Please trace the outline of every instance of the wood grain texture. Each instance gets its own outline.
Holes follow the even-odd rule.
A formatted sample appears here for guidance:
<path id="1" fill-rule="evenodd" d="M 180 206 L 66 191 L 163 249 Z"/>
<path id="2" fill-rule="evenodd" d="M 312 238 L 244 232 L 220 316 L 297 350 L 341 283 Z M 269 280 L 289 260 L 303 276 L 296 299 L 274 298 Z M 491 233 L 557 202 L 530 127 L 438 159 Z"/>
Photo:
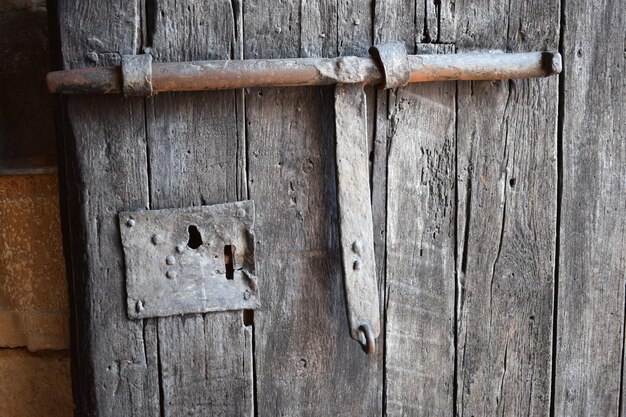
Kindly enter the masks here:
<path id="1" fill-rule="evenodd" d="M 377 357 L 369 358 L 349 336 L 341 276 L 337 221 L 337 206 L 334 152 L 333 87 L 319 88 L 251 90 L 246 99 L 246 124 L 248 136 L 250 198 L 254 199 L 257 209 L 257 260 L 262 306 L 255 314 L 255 349 L 258 416 L 289 416 L 374 415 L 382 413 L 381 370 Z M 338 53 L 336 27 L 311 30 L 315 22 L 337 22 L 335 2 L 312 2 L 308 4 L 293 1 L 282 3 L 281 13 L 276 13 L 271 1 L 244 2 L 245 58 L 263 58 L 305 56 L 334 56 Z"/>
<path id="2" fill-rule="evenodd" d="M 388 416 L 415 415 L 449 415 L 453 409 L 454 380 L 455 214 L 455 82 L 443 82 L 408 86 L 391 93 L 388 116 L 390 127 L 387 190 L 387 247 L 386 342 L 386 411 Z M 418 45 L 418 53 L 449 53 L 453 47 L 443 45 Z"/>
<path id="3" fill-rule="evenodd" d="M 156 329 L 147 322 L 129 320 L 126 315 L 124 261 L 119 239 L 117 213 L 122 210 L 146 208 L 148 203 L 148 183 L 146 164 L 143 100 L 124 100 L 120 98 L 82 97 L 69 100 L 67 109 L 74 136 L 66 137 L 67 158 L 71 161 L 68 173 L 72 228 L 71 243 L 74 252 L 72 269 L 76 290 L 74 297 L 78 319 L 78 350 L 75 354 L 79 363 L 80 395 L 76 402 L 81 415 L 115 416 L 120 415 L 159 415 L 158 380 L 156 358 Z"/>
<path id="4" fill-rule="evenodd" d="M 521 415 L 548 416 L 549 406 L 555 257 L 557 165 L 556 131 L 558 79 L 551 78 L 539 80 L 479 82 L 458 82 L 457 101 L 457 230 L 458 326 L 457 365 L 458 371 L 457 414 L 462 416 L 485 415 Z M 493 1 L 486 5 L 482 2 L 464 1 L 456 3 L 458 52 L 488 48 L 515 51 L 557 47 L 558 27 L 553 23 L 558 11 L 558 2 L 553 0 L 533 8 L 526 2 Z"/>
<path id="5" fill-rule="evenodd" d="M 159 415 L 159 389 L 157 369 L 156 328 L 150 323 L 128 320 L 125 313 L 123 256 L 119 242 L 117 211 L 147 207 L 149 200 L 143 99 L 123 100 L 118 97 L 83 97 L 69 99 L 66 106 L 69 125 L 64 138 L 68 200 L 69 230 L 65 230 L 72 254 L 72 264 L 68 266 L 73 288 L 71 299 L 77 316 L 73 360 L 76 370 L 75 392 L 76 414 L 85 416 Z M 137 4 L 129 1 L 119 5 L 107 3 L 78 4 L 70 1 L 59 1 L 58 12 L 63 64 L 64 69 L 99 64 L 106 65 L 119 64 L 120 53 L 136 53 L 138 26 Z"/>
<path id="6" fill-rule="evenodd" d="M 624 29 L 626 22 L 626 6 L 624 2 L 602 1 L 592 4 L 569 0 L 564 3 L 562 45 L 564 61 L 562 97 L 562 187 L 560 227 L 559 275 L 555 379 L 555 416 L 593 415 L 614 416 L 623 415 L 624 395 L 622 378 L 624 338 L 623 329 L 625 297 L 624 292 L 624 279 L 626 268 L 626 135 Z"/>
<path id="7" fill-rule="evenodd" d="M 240 190 L 246 160 L 241 154 L 243 138 L 240 111 L 240 92 L 231 90 L 220 92 L 185 93 L 157 96 L 147 102 L 147 124 L 150 178 L 151 208 L 185 207 L 235 201 L 247 190 Z M 252 328 L 244 324 L 241 310 L 163 318 L 158 319 L 159 353 L 163 416 L 185 416 L 190 415 L 253 416 Z M 231 2 L 223 1 L 205 3 L 158 0 L 153 5 L 154 26 L 150 35 L 152 52 L 157 61 L 176 61 L 204 59 L 230 59 L 237 49 L 236 12 Z"/>

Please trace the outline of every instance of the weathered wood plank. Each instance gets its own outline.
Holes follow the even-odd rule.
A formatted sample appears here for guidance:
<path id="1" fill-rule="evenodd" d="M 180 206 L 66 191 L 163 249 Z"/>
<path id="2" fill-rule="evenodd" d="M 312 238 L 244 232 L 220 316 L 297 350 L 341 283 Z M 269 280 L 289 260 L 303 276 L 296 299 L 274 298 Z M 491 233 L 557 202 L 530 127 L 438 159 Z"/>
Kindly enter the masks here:
<path id="1" fill-rule="evenodd" d="M 151 209 L 213 204 L 236 200 L 248 192 L 242 188 L 245 166 L 242 118 L 238 116 L 241 104 L 241 91 L 212 92 L 162 95 L 147 102 L 147 122 L 150 175 Z M 211 415 L 253 416 L 252 328 L 244 324 L 241 310 L 158 319 L 160 373 L 164 416 Z M 226 1 L 204 3 L 156 0 L 153 7 L 154 27 L 150 35 L 152 52 L 156 61 L 178 61 L 208 59 L 230 59 L 239 49 L 236 29 L 239 25 L 236 4 Z"/>
<path id="2" fill-rule="evenodd" d="M 157 368 L 156 330 L 150 321 L 128 321 L 125 311 L 124 268 L 117 223 L 117 211 L 146 207 L 148 203 L 148 184 L 143 99 L 124 100 L 119 97 L 75 97 L 67 101 L 67 118 L 69 126 L 64 131 L 65 166 L 68 208 L 66 224 L 72 227 L 65 232 L 72 253 L 70 269 L 73 283 L 72 301 L 77 315 L 73 359 L 77 380 L 74 384 L 78 414 L 88 416 L 159 415 L 159 390 Z M 70 1 L 58 1 L 59 29 L 64 69 L 93 65 L 119 64 L 121 53 L 137 53 L 137 5 L 134 1 L 116 5 L 105 3 L 80 4 Z"/>
<path id="3" fill-rule="evenodd" d="M 410 55 L 415 53 L 416 43 L 417 36 L 423 32 L 423 13 L 422 19 L 416 18 L 417 10 L 422 10 L 422 8 L 416 6 L 416 2 L 411 0 L 402 0 L 393 2 L 375 2 L 374 25 L 374 39 L 376 44 L 394 41 L 404 42 L 407 51 Z"/>
<path id="4" fill-rule="evenodd" d="M 423 42 L 452 43 L 456 40 L 455 16 L 456 0 L 425 0 L 425 28 L 422 40 Z M 424 12 L 416 14 L 416 20 L 424 19 Z"/>
<path id="5" fill-rule="evenodd" d="M 624 277 L 626 273 L 626 111 L 624 102 L 626 73 L 623 36 L 626 23 L 626 4 L 622 1 L 601 1 L 590 3 L 579 1 L 565 1 L 562 41 L 564 64 L 562 95 L 562 195 L 561 199 L 557 329 L 554 406 L 556 416 L 600 415 L 605 416 L 623 415 L 618 408 L 624 405 L 624 385 L 622 379 L 624 336 Z"/>
<path id="6" fill-rule="evenodd" d="M 557 78 L 534 80 L 487 82 L 459 82 L 457 96 L 457 225 L 458 332 L 457 359 L 457 414 L 462 415 L 549 415 L 549 409 L 556 224 L 556 152 Z M 456 2 L 458 52 L 488 48 L 516 51 L 557 47 L 559 2 L 552 0 L 535 7 L 525 2 L 494 1 L 487 4 L 472 1 Z"/>
<path id="7" fill-rule="evenodd" d="M 386 381 L 387 415 L 450 415 L 453 409 L 454 375 L 455 219 L 455 82 L 446 82 L 407 86 L 390 95 L 389 120 L 390 128 L 387 191 L 387 226 Z M 449 53 L 453 51 L 452 45 L 418 45 L 417 53 Z"/>
<path id="8" fill-rule="evenodd" d="M 286 416 L 378 415 L 382 413 L 381 372 L 376 358 L 368 358 L 348 333 L 339 256 L 334 156 L 333 87 L 321 88 L 251 90 L 246 99 L 246 115 L 249 145 L 249 178 L 250 196 L 257 206 L 257 261 L 262 307 L 255 312 L 255 353 L 257 376 L 258 416 L 280 415 Z M 280 13 L 276 13 L 271 1 L 251 1 L 244 3 L 244 21 L 246 29 L 245 57 L 333 56 L 338 53 L 336 22 L 336 2 L 315 2 L 301 6 L 298 1 L 282 2 Z M 328 22 L 332 29 L 310 30 L 315 21 Z M 342 49 L 349 49 L 351 45 L 343 44 Z"/>

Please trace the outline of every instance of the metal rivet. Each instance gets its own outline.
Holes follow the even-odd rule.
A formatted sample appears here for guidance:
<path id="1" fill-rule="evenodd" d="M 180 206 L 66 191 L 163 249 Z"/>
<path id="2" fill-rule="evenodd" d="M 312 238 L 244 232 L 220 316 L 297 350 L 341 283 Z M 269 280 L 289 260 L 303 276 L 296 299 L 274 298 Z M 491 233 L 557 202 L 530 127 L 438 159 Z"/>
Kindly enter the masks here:
<path id="1" fill-rule="evenodd" d="M 135 220 L 131 218 L 129 218 L 126 223 L 126 226 L 129 227 L 133 227 L 135 224 Z"/>
<path id="2" fill-rule="evenodd" d="M 96 63 L 99 61 L 99 57 L 97 52 L 93 51 L 91 51 L 86 54 L 86 58 L 90 61 Z"/>
<path id="3" fill-rule="evenodd" d="M 236 216 L 239 218 L 241 218 L 245 217 L 246 213 L 246 211 L 242 208 L 238 208 L 236 212 Z"/>
<path id="4" fill-rule="evenodd" d="M 177 271 L 175 270 L 168 270 L 166 273 L 166 277 L 172 279 L 176 278 L 177 276 Z"/>
<path id="5" fill-rule="evenodd" d="M 360 270 L 362 266 L 362 262 L 359 260 L 355 260 L 353 264 L 353 270 Z"/>
<path id="6" fill-rule="evenodd" d="M 362 253 L 362 246 L 361 242 L 357 240 L 353 242 L 351 248 L 354 253 L 358 255 L 361 255 Z"/>
<path id="7" fill-rule="evenodd" d="M 302 164 L 302 171 L 307 174 L 312 172 L 314 169 L 314 165 L 311 159 L 308 158 L 304 160 Z"/>
<path id="8" fill-rule="evenodd" d="M 250 291 L 249 290 L 245 290 L 243 294 L 243 298 L 246 300 L 250 299 L 251 295 Z"/>
<path id="9" fill-rule="evenodd" d="M 139 300 L 136 302 L 135 309 L 137 313 L 139 313 L 144 310 L 143 303 L 141 300 Z"/>
<path id="10" fill-rule="evenodd" d="M 175 257 L 171 255 L 170 255 L 166 257 L 166 264 L 169 265 L 175 265 L 176 261 Z"/>
<path id="11" fill-rule="evenodd" d="M 164 242 L 164 238 L 163 236 L 159 234 L 156 234 L 152 236 L 152 243 L 156 245 Z"/>
<path id="12" fill-rule="evenodd" d="M 183 253 L 185 248 L 185 245 L 177 245 L 176 247 L 176 251 L 179 253 Z"/>

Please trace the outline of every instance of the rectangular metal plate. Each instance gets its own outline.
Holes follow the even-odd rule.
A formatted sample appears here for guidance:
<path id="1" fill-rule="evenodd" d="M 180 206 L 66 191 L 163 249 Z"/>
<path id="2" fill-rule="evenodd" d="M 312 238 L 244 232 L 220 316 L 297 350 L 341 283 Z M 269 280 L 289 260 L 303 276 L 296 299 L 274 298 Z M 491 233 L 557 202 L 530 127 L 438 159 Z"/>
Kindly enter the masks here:
<path id="1" fill-rule="evenodd" d="M 215 311 L 246 309 L 254 309 L 259 306 L 254 253 L 254 201 L 243 201 L 216 205 L 176 209 L 123 212 L 119 214 L 121 237 L 125 257 L 128 316 L 133 319 Z"/>

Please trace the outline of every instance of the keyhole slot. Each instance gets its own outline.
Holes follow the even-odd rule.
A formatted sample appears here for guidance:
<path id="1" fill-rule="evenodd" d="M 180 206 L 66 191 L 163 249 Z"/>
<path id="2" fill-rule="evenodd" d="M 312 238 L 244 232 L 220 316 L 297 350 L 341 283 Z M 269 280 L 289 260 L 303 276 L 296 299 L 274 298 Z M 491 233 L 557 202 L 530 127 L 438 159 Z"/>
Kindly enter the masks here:
<path id="1" fill-rule="evenodd" d="M 226 278 L 231 281 L 234 277 L 234 257 L 236 249 L 234 245 L 226 245 L 224 248 L 224 262 L 225 264 Z"/>
<path id="2" fill-rule="evenodd" d="M 187 246 L 192 249 L 196 249 L 200 247 L 203 243 L 202 237 L 201 234 L 196 225 L 190 225 L 188 228 L 189 240 L 188 238 Z"/>

